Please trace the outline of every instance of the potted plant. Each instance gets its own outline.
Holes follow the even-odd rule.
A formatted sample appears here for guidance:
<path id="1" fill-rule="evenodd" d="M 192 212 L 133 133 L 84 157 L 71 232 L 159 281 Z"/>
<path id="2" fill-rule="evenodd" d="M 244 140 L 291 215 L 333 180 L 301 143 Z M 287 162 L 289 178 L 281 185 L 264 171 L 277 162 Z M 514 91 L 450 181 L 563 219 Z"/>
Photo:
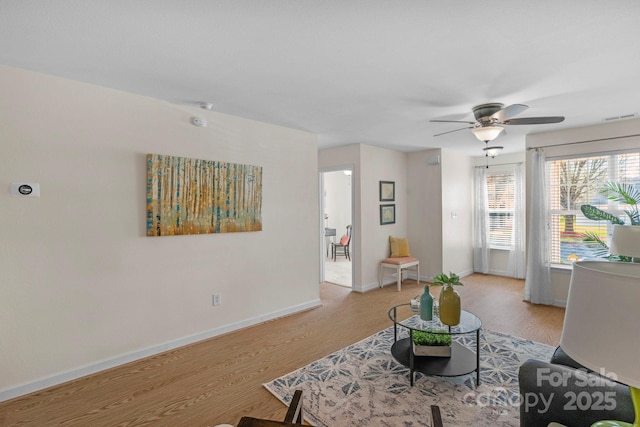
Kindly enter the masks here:
<path id="1" fill-rule="evenodd" d="M 428 330 L 422 331 L 414 330 L 412 336 L 413 341 L 412 343 L 413 351 L 416 356 L 426 356 L 447 357 L 451 357 L 451 348 L 452 338 L 446 329 L 429 329 Z"/>
<path id="2" fill-rule="evenodd" d="M 463 286 L 463 283 L 460 282 L 460 278 L 457 274 L 450 272 L 450 274 L 448 275 L 444 273 L 439 274 L 435 276 L 432 282 L 433 285 L 438 285 Z"/>
<path id="3" fill-rule="evenodd" d="M 460 282 L 460 278 L 457 274 L 450 272 L 449 275 L 442 273 L 434 277 L 432 284 L 444 286 L 440 294 L 439 301 L 439 315 L 442 323 L 451 326 L 458 325 L 460 321 L 461 307 L 460 296 L 453 288 L 453 286 L 461 286 L 464 284 Z"/>

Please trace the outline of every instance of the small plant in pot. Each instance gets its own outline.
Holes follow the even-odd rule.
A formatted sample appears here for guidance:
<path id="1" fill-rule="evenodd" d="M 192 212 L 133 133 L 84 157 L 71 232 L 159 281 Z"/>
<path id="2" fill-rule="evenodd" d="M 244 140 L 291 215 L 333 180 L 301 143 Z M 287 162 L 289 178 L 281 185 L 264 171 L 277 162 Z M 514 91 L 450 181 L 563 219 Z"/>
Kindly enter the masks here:
<path id="1" fill-rule="evenodd" d="M 460 278 L 457 274 L 450 272 L 449 275 L 442 273 L 434 277 L 432 284 L 444 286 L 440 294 L 439 301 L 439 312 L 441 323 L 451 326 L 455 326 L 460 323 L 461 307 L 460 296 L 453 288 L 453 286 L 461 286 L 464 284 L 460 282 Z"/>
<path id="2" fill-rule="evenodd" d="M 460 278 L 457 274 L 450 272 L 450 274 L 441 273 L 434 277 L 432 284 L 440 286 L 440 285 L 449 286 L 463 286 L 463 283 L 460 282 Z"/>
<path id="3" fill-rule="evenodd" d="M 434 330 L 418 331 L 413 331 L 412 337 L 413 341 L 412 345 L 414 354 L 418 356 L 426 356 L 449 357 L 451 356 L 451 346 L 452 340 L 450 335 L 447 330 L 444 329 Z"/>

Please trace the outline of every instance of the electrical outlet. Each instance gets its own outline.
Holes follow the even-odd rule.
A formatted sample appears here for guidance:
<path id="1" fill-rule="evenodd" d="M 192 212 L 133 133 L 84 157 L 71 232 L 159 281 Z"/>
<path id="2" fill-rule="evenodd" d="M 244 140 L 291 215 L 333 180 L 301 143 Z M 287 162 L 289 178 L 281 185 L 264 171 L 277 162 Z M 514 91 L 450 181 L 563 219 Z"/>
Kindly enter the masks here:
<path id="1" fill-rule="evenodd" d="M 212 305 L 215 306 L 220 305 L 221 303 L 221 294 L 217 293 L 214 293 L 212 297 Z"/>

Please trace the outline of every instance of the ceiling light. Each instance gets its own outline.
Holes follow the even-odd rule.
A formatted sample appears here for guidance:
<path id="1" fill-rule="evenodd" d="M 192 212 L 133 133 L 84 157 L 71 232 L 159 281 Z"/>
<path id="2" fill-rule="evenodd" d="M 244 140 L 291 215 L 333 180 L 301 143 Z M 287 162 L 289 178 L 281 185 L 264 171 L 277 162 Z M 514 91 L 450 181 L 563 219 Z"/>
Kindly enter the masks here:
<path id="1" fill-rule="evenodd" d="M 504 148 L 501 146 L 488 146 L 482 149 L 485 151 L 485 155 L 493 158 L 500 153 L 500 151 Z"/>
<path id="2" fill-rule="evenodd" d="M 500 126 L 483 126 L 481 127 L 473 128 L 472 131 L 476 138 L 484 142 L 488 142 L 493 140 L 497 138 L 502 132 L 504 128 Z"/>

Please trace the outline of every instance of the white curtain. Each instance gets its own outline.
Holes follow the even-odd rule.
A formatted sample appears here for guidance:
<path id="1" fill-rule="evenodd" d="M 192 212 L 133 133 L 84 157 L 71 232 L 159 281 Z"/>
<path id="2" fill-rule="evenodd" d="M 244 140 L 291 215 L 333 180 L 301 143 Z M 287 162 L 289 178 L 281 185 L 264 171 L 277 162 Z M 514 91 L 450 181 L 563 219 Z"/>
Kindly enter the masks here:
<path id="1" fill-rule="evenodd" d="M 513 229 L 513 245 L 509 255 L 509 274 L 514 277 L 521 279 L 525 278 L 525 204 L 524 167 L 522 163 L 515 165 L 514 172 L 514 206 Z"/>
<path id="2" fill-rule="evenodd" d="M 488 204 L 488 195 L 486 181 L 486 168 L 475 168 L 474 228 L 474 271 L 486 274 L 489 273 L 489 258 L 490 254 L 489 233 Z"/>
<path id="3" fill-rule="evenodd" d="M 529 233 L 528 243 L 526 277 L 524 293 L 524 300 L 538 304 L 552 304 L 554 300 L 551 284 L 549 254 L 549 217 L 546 184 L 545 157 L 543 150 L 536 150 L 530 153 L 531 171 L 531 185 Z"/>

